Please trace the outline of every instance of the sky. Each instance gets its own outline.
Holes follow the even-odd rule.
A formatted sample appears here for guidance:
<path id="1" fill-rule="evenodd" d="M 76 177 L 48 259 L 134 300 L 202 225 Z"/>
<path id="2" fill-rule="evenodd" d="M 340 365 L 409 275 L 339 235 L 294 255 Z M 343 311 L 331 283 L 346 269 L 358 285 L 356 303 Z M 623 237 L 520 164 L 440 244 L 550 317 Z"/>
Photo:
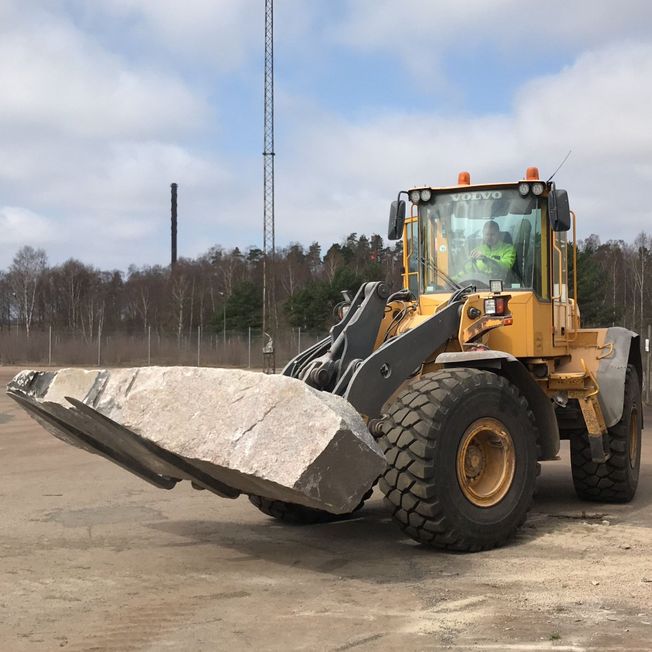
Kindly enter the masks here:
<path id="1" fill-rule="evenodd" d="M 452 185 L 460 170 L 470 170 L 473 182 L 517 181 L 534 164 L 547 179 L 570 149 L 572 154 L 555 179 L 567 191 L 578 218 L 578 235 L 632 241 L 641 230 L 652 232 L 652 213 L 647 193 L 652 185 L 652 3 L 645 0 L 579 0 L 526 4 L 512 0 L 274 0 L 276 221 L 276 245 L 341 242 L 350 232 L 386 234 L 389 204 L 399 190 L 422 184 Z M 0 269 L 7 269 L 20 246 L 44 247 L 52 265 L 73 257 L 105 270 L 169 263 L 170 183 L 179 183 L 179 256 L 195 257 L 217 246 L 262 247 L 264 0 L 0 0 Z"/>

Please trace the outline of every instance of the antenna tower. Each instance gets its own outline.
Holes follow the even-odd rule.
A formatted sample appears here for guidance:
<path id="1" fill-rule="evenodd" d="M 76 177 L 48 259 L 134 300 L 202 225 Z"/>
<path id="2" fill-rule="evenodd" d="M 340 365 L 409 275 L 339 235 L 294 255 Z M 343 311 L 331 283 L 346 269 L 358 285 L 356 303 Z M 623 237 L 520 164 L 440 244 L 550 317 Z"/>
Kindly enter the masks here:
<path id="1" fill-rule="evenodd" d="M 275 339 L 276 331 L 273 313 L 275 306 L 274 279 L 275 245 L 274 201 L 274 117 L 273 44 L 273 0 L 265 0 L 265 38 L 264 73 L 264 147 L 263 152 L 264 174 L 264 199 L 263 266 L 263 315 L 262 319 L 263 339 L 263 365 L 265 373 L 275 373 Z"/>

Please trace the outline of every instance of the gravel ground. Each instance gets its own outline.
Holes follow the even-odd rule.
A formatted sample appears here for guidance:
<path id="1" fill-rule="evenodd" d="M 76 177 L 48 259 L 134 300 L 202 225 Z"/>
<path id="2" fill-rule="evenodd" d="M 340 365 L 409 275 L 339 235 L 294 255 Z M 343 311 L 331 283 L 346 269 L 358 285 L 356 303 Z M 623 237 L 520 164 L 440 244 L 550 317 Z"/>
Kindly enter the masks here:
<path id="1" fill-rule="evenodd" d="M 428 550 L 405 538 L 391 521 L 377 493 L 356 518 L 335 524 L 304 527 L 286 527 L 260 514 L 244 497 L 231 502 L 191 488 L 186 482 L 171 492 L 155 489 L 105 461 L 61 443 L 39 427 L 3 394 L 0 398 L 0 496 L 4 518 L 0 546 L 0 650 L 219 650 L 223 649 L 346 650 L 516 649 L 521 650 L 652 649 L 652 445 L 649 427 L 644 434 L 642 478 L 636 499 L 629 505 L 582 504 L 573 493 L 566 445 L 560 461 L 543 464 L 534 507 L 526 524 L 509 547 L 477 554 L 457 555 Z M 17 370 L 0 367 L 0 384 L 4 385 Z"/>

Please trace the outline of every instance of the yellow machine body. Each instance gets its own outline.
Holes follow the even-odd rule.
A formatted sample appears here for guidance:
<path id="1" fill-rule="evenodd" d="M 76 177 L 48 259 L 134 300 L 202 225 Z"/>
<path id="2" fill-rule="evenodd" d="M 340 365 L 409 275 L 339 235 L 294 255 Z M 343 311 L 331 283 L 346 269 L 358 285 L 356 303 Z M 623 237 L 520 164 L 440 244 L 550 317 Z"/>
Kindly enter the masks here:
<path id="1" fill-rule="evenodd" d="M 596 378 L 600 360 L 612 353 L 615 344 L 607 341 L 607 329 L 584 329 L 580 327 L 580 312 L 577 299 L 577 281 L 569 283 L 568 249 L 575 260 L 572 269 L 576 270 L 575 229 L 575 215 L 572 211 L 573 247 L 567 245 L 566 232 L 554 231 L 548 220 L 547 197 L 550 189 L 547 185 L 540 198 L 541 237 L 536 264 L 540 276 L 537 280 L 538 290 L 523 288 L 509 288 L 498 294 L 481 289 L 466 295 L 461 315 L 458 337 L 432 353 L 423 363 L 420 373 L 435 371 L 443 366 L 435 361 L 440 353 L 484 349 L 503 352 L 519 360 L 528 370 L 539 387 L 549 398 L 578 399 L 590 435 L 602 436 L 607 430 L 599 399 L 600 389 Z M 415 250 L 419 245 L 420 216 L 417 203 L 413 202 L 403 230 L 403 286 L 412 290 L 414 298 L 393 334 L 403 333 L 421 324 L 449 302 L 453 291 L 424 292 L 423 273 L 435 266 L 446 274 L 449 270 L 450 243 L 443 222 L 434 229 L 436 260 L 428 260 L 419 265 Z M 535 182 L 538 176 L 511 183 L 471 185 L 466 183 L 449 187 L 418 187 L 409 192 L 425 190 L 432 194 L 457 192 L 488 195 L 496 190 L 514 190 L 521 184 Z M 500 317 L 484 314 L 485 300 L 505 296 L 508 300 L 508 313 Z M 405 302 L 396 302 L 383 321 L 375 346 L 386 340 L 387 330 L 398 312 L 405 309 Z"/>

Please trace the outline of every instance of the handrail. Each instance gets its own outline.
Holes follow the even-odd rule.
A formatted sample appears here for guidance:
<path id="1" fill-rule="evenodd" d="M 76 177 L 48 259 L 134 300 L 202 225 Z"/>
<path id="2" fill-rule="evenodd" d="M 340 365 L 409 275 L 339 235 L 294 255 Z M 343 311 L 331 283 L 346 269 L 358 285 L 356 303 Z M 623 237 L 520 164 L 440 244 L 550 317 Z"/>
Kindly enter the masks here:
<path id="1" fill-rule="evenodd" d="M 558 301 L 559 308 L 563 307 L 564 313 L 565 332 L 556 339 L 553 335 L 553 340 L 557 339 L 566 344 L 567 350 L 569 346 L 568 329 L 568 314 L 569 316 L 568 289 L 565 304 L 562 300 L 563 296 L 563 253 L 558 244 L 556 232 L 553 232 L 552 244 L 553 252 L 557 251 L 559 259 L 558 281 L 559 291 L 559 296 L 552 296 L 553 316 L 553 323 L 555 318 L 554 311 L 555 301 Z M 554 275 L 553 277 L 553 288 L 554 286 Z"/>
<path id="2" fill-rule="evenodd" d="M 579 304 L 578 299 L 577 270 L 577 251 L 576 228 L 576 215 L 574 211 L 570 211 L 572 217 L 573 239 L 573 298 L 575 302 L 575 308 L 573 312 L 573 323 L 576 334 L 580 327 L 578 312 L 578 308 Z"/>
<path id="3" fill-rule="evenodd" d="M 584 397 L 586 399 L 599 395 L 600 391 L 600 387 L 596 377 L 586 365 L 584 358 L 580 358 L 580 362 L 583 369 L 584 374 L 589 377 L 594 386 L 594 390 L 591 392 L 586 394 Z"/>
<path id="4" fill-rule="evenodd" d="M 570 211 L 572 216 L 573 236 L 573 302 L 572 310 L 570 310 L 572 321 L 572 337 L 568 337 L 568 329 L 567 332 L 566 341 L 569 343 L 576 341 L 578 336 L 579 324 L 577 292 L 577 257 L 576 234 L 576 217 L 574 212 Z M 570 292 L 568 300 L 570 304 Z"/>
<path id="5" fill-rule="evenodd" d="M 614 342 L 608 342 L 604 345 L 596 347 L 599 352 L 605 349 L 609 349 L 604 355 L 600 355 L 596 356 L 596 359 L 599 360 L 612 357 L 615 349 Z"/>

